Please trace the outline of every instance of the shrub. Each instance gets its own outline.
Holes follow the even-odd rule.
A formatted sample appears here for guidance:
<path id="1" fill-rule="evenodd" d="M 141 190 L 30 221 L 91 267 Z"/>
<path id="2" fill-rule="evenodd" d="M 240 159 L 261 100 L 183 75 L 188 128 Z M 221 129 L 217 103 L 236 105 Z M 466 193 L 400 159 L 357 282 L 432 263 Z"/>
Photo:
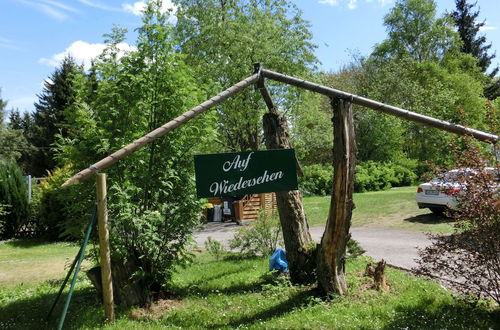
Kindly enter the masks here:
<path id="1" fill-rule="evenodd" d="M 28 205 L 27 188 L 23 177 L 21 171 L 15 162 L 11 160 L 2 160 L 0 163 L 0 202 L 2 205 L 0 209 L 0 238 L 3 239 L 12 238 L 20 226 L 28 220 Z"/>
<path id="2" fill-rule="evenodd" d="M 383 163 L 370 161 L 363 163 L 357 165 L 354 186 L 355 192 L 360 192 L 384 190 L 393 187 L 409 185 L 413 184 L 418 177 L 415 173 L 417 165 L 416 161 L 412 160 L 403 160 L 397 163 Z"/>
<path id="3" fill-rule="evenodd" d="M 491 298 L 500 306 L 500 264 L 499 260 L 500 242 L 500 215 L 499 186 L 500 174 L 497 167 L 494 173 L 483 170 L 487 161 L 471 143 L 461 152 L 463 159 L 456 164 L 457 167 L 475 169 L 479 174 L 472 176 L 460 175 L 458 181 L 463 188 L 463 193 L 457 194 L 459 210 L 454 215 L 456 221 L 454 233 L 446 236 L 436 235 L 431 237 L 433 244 L 420 251 L 421 258 L 419 272 L 424 275 L 439 276 L 444 280 L 451 279 L 450 285 L 460 292 L 479 299 L 485 297 Z"/>
<path id="4" fill-rule="evenodd" d="M 262 210 L 259 214 L 258 220 L 254 222 L 249 226 L 245 226 L 239 229 L 230 241 L 230 249 L 239 249 L 241 253 L 251 256 L 255 256 L 259 255 L 266 256 L 270 256 L 275 251 L 278 246 L 283 244 L 283 240 L 281 230 L 281 226 L 278 220 L 276 213 L 270 214 Z"/>
<path id="5" fill-rule="evenodd" d="M 333 178 L 333 169 L 331 165 L 324 165 L 314 164 L 316 165 L 304 166 L 303 169 L 304 176 L 299 179 L 299 186 L 302 191 L 306 194 L 313 195 L 320 195 L 322 196 L 331 194 Z"/>
<path id="6" fill-rule="evenodd" d="M 73 213 L 72 207 L 82 202 L 82 198 L 74 195 L 75 190 L 81 190 L 81 187 L 77 187 L 61 188 L 61 185 L 73 174 L 70 164 L 49 172 L 47 178 L 41 181 L 36 187 L 33 192 L 32 207 L 33 217 L 36 217 L 40 230 L 45 233 L 45 238 L 50 240 L 67 239 L 71 240 L 80 239 L 83 235 L 84 226 L 86 222 L 86 218 L 84 214 L 76 217 Z M 92 212 L 88 206 L 86 212 Z M 94 195 L 88 196 L 93 199 Z"/>
<path id="7" fill-rule="evenodd" d="M 224 250 L 224 246 L 218 241 L 209 236 L 205 242 L 204 244 L 206 249 L 210 255 L 214 256 L 218 261 L 222 255 L 225 251 Z"/>

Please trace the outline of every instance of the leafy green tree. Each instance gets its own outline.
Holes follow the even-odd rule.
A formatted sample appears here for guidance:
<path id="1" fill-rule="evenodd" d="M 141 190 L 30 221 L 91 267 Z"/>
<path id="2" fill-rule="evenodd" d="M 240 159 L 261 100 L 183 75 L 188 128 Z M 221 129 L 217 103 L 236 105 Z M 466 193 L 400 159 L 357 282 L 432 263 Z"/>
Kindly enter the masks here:
<path id="1" fill-rule="evenodd" d="M 186 62 L 195 68 L 201 86 L 205 89 L 207 97 L 237 82 L 251 73 L 255 62 L 262 62 L 266 68 L 294 75 L 307 76 L 317 59 L 313 55 L 314 46 L 311 42 L 312 36 L 307 22 L 301 17 L 301 13 L 290 0 L 273 0 L 269 1 L 247 0 L 218 1 L 178 0 L 174 2 L 178 5 L 176 30 L 182 53 L 187 54 Z M 261 116 L 266 109 L 260 95 L 249 89 L 221 104 L 217 109 L 218 117 L 217 130 L 219 134 L 220 150 L 239 150 L 258 149 L 262 141 L 261 126 Z M 275 100 L 284 110 L 291 111 L 300 99 L 296 90 L 285 88 L 269 83 Z"/>
<path id="2" fill-rule="evenodd" d="M 33 174 L 43 176 L 47 170 L 52 170 L 56 165 L 54 144 L 57 134 L 64 136 L 67 134 L 67 126 L 65 116 L 65 109 L 72 105 L 75 99 L 76 91 L 74 87 L 73 79 L 76 74 L 82 72 L 82 68 L 77 65 L 71 55 L 64 58 L 61 64 L 44 84 L 44 88 L 41 95 L 38 95 L 39 100 L 35 105 L 33 135 L 30 142 L 38 148 L 37 152 L 33 155 L 32 164 L 32 170 Z"/>
<path id="3" fill-rule="evenodd" d="M 117 45 L 124 40 L 125 30 L 115 27 L 106 38 L 107 48 L 95 63 L 96 82 L 84 75 L 78 75 L 75 79 L 79 92 L 73 105 L 67 109 L 66 117 L 69 122 L 68 136 L 60 136 L 58 142 L 61 153 L 58 157 L 62 163 L 72 163 L 75 169 L 84 168 L 179 115 L 200 102 L 201 98 L 189 67 L 183 61 L 184 56 L 176 51 L 168 16 L 160 11 L 161 1 L 150 1 L 147 6 L 143 18 L 143 25 L 138 29 L 137 50 L 119 58 Z M 133 277 L 146 295 L 165 287 L 175 265 L 183 260 L 186 254 L 185 248 L 190 234 L 199 218 L 201 205 L 195 195 L 193 175 L 192 155 L 207 144 L 215 121 L 213 115 L 208 114 L 174 131 L 124 159 L 107 170 L 109 177 L 109 198 L 110 236 L 113 249 L 112 256 L 115 264 L 125 263 L 132 266 Z M 91 207 L 94 194 L 92 184 L 86 183 L 60 192 L 74 199 L 79 198 L 79 209 L 72 209 L 68 200 L 67 209 L 73 223 L 81 222 L 78 217 Z M 95 88 L 87 88 L 90 81 Z M 87 192 L 91 198 L 83 197 Z"/>
<path id="4" fill-rule="evenodd" d="M 453 29 L 451 20 L 446 16 L 442 18 L 436 18 L 436 4 L 434 0 L 398 0 L 395 5 L 385 17 L 384 22 L 388 32 L 388 38 L 376 47 L 373 55 L 385 58 L 404 57 L 410 57 L 420 62 L 428 60 L 436 60 L 444 57 L 447 52 L 451 50 L 456 50 L 457 46 L 457 36 Z"/>

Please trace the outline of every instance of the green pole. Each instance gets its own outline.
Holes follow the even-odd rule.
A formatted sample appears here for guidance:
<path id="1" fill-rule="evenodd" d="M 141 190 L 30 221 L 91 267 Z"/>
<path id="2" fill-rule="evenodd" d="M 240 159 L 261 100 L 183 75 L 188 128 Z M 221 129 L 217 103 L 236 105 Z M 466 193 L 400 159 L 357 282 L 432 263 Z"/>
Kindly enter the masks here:
<path id="1" fill-rule="evenodd" d="M 86 235 L 83 243 L 81 248 L 81 252 L 77 263 L 75 273 L 73 277 L 68 296 L 65 303 L 61 317 L 59 321 L 58 328 L 56 329 L 60 330 L 62 329 L 64 322 L 74 290 L 74 288 L 81 265 L 87 244 L 93 227 L 95 223 L 96 217 L 96 208 L 94 208 L 93 215 L 90 223 L 87 229 Z"/>

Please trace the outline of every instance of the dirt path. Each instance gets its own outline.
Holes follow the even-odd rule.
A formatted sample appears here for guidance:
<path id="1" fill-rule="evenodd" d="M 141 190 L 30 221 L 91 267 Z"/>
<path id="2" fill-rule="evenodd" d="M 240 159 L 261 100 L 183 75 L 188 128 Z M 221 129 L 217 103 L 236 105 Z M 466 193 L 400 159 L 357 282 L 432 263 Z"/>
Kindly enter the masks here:
<path id="1" fill-rule="evenodd" d="M 415 259 L 418 259 L 417 247 L 421 248 L 430 244 L 429 240 L 423 233 L 417 232 L 413 232 L 381 227 L 353 227 L 351 230 L 352 237 L 359 242 L 363 248 L 367 250 L 366 254 L 372 257 L 377 261 L 383 258 L 388 263 L 395 266 L 410 269 L 416 266 Z M 227 242 L 231 239 L 238 227 L 235 223 L 217 223 L 213 222 L 207 224 L 195 234 L 195 241 L 199 247 L 204 247 L 204 242 L 209 236 L 216 240 L 223 242 L 227 247 Z M 324 231 L 324 227 L 312 227 L 310 230 L 313 239 L 319 242 Z"/>

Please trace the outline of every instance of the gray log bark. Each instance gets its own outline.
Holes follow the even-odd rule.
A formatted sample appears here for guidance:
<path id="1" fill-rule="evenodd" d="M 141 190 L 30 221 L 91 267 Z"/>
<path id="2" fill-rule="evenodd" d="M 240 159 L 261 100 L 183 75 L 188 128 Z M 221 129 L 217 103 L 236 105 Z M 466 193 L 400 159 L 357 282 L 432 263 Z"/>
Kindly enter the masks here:
<path id="1" fill-rule="evenodd" d="M 332 104 L 334 111 L 333 121 L 334 125 L 334 177 L 331 204 L 325 231 L 322 238 L 317 257 L 317 271 L 319 287 L 327 294 L 337 294 L 344 295 L 347 291 L 347 286 L 345 278 L 345 261 L 346 247 L 349 236 L 352 212 L 354 205 L 352 197 L 354 177 L 356 148 L 353 123 L 352 106 L 349 102 L 341 99 L 332 99 Z"/>
<path id="2" fill-rule="evenodd" d="M 285 192 L 277 192 L 276 195 L 280 221 L 281 224 L 291 279 L 295 283 L 309 283 L 314 280 L 315 264 L 315 245 L 310 234 L 307 219 L 303 207 L 302 194 L 298 191 L 289 191 Z M 275 112 L 268 112 L 263 117 L 263 122 L 266 145 L 267 149 L 286 149 L 290 148 L 289 136 L 287 130 L 286 118 L 282 115 Z"/>

